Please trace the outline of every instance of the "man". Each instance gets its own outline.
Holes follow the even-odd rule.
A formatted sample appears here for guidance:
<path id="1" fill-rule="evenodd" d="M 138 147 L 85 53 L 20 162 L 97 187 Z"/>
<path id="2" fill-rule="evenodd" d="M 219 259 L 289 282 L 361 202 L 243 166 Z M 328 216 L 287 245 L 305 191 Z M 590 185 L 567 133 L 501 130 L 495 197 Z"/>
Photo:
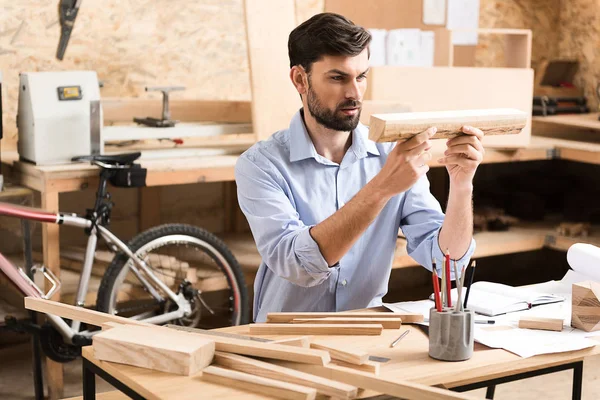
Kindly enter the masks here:
<path id="1" fill-rule="evenodd" d="M 436 132 L 435 126 L 402 143 L 378 143 L 368 140 L 368 129 L 359 122 L 368 69 L 370 33 L 340 15 L 324 13 L 313 17 L 296 28 L 289 36 L 290 78 L 302 99 L 303 107 L 293 118 L 288 129 L 277 132 L 267 140 L 254 145 L 240 157 L 235 169 L 240 207 L 248 220 L 262 260 L 255 282 L 254 321 L 264 322 L 268 312 L 289 311 L 339 311 L 380 305 L 386 293 L 399 227 L 406 237 L 408 253 L 423 266 L 431 270 L 434 257 L 440 268 L 444 250 L 448 249 L 461 267 L 468 262 L 475 246 L 472 236 L 472 179 L 484 153 L 480 140 L 484 134 L 477 128 L 463 127 L 464 135 L 448 141 L 444 157 L 438 161 L 447 167 L 450 178 L 449 198 L 445 218 L 439 204 L 431 194 L 426 174 L 431 157 L 429 140 Z"/>

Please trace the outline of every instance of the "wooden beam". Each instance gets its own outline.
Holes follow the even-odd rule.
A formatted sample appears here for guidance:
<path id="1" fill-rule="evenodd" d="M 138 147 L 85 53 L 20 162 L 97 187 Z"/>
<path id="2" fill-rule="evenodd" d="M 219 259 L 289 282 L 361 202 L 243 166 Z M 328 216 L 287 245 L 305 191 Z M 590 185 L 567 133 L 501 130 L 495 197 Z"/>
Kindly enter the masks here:
<path id="1" fill-rule="evenodd" d="M 423 322 L 424 317 L 420 314 L 410 313 L 373 312 L 345 312 L 341 313 L 335 312 L 272 312 L 267 314 L 267 323 L 286 323 L 298 318 L 317 318 L 340 317 L 365 318 L 393 318 L 391 319 L 401 318 L 402 323 L 406 324 L 410 323 Z"/>
<path id="2" fill-rule="evenodd" d="M 313 318 L 295 318 L 290 322 L 294 324 L 307 324 L 305 323 L 314 324 L 381 324 L 384 329 L 400 329 L 402 322 L 402 318 L 360 318 L 344 317 L 340 315 L 339 317 Z"/>
<path id="3" fill-rule="evenodd" d="M 335 365 L 339 366 L 369 373 L 376 375 L 379 375 L 381 370 L 381 363 L 369 360 L 362 364 L 358 365 L 349 363 L 339 360 L 334 360 L 328 365 Z"/>
<path id="4" fill-rule="evenodd" d="M 318 393 L 340 399 L 351 399 L 357 397 L 358 388 L 354 386 L 338 382 L 313 375 L 269 363 L 238 355 L 216 352 L 214 362 L 218 365 L 226 367 L 237 371 L 244 372 L 254 375 L 289 383 L 302 385 L 316 389 Z"/>
<path id="5" fill-rule="evenodd" d="M 384 114 L 375 114 L 371 116 L 369 134 L 370 139 L 379 142 L 384 142 L 408 139 L 433 126 L 437 127 L 437 133 L 430 139 L 448 139 L 464 134 L 461 130 L 462 126 L 467 125 L 476 127 L 482 130 L 485 135 L 498 135 L 519 134 L 527 122 L 527 115 L 522 111 L 514 109 L 483 109 L 479 110 L 465 110 Z"/>
<path id="6" fill-rule="evenodd" d="M 257 323 L 249 325 L 249 333 L 252 335 L 381 335 L 383 328 L 381 324 L 291 324 Z"/>
<path id="7" fill-rule="evenodd" d="M 336 348 L 335 346 L 325 345 L 317 343 L 311 343 L 310 347 L 314 349 L 328 351 L 332 359 L 342 361 L 351 364 L 357 365 L 361 365 L 367 362 L 369 357 L 368 353 L 364 351 L 353 351 L 344 349 Z"/>
<path id="8" fill-rule="evenodd" d="M 558 331 L 562 331 L 563 327 L 563 319 L 555 318 L 543 318 L 527 316 L 523 316 L 519 318 L 518 328 L 534 329 L 545 330 Z"/>
<path id="9" fill-rule="evenodd" d="M 277 344 L 281 344 L 300 347 L 305 348 L 310 348 L 310 344 L 312 337 L 313 336 L 300 336 L 302 337 L 288 338 L 287 338 L 276 340 L 271 341 L 270 343 Z"/>
<path id="10" fill-rule="evenodd" d="M 215 351 L 215 345 L 214 341 L 179 331 L 155 327 L 129 325 L 113 326 L 109 329 L 101 332 L 93 336 L 94 357 L 99 360 L 113 362 L 182 375 L 192 375 L 211 364 Z"/>
<path id="11" fill-rule="evenodd" d="M 289 368 L 341 382 L 357 386 L 357 387 L 376 391 L 376 392 L 394 396 L 404 399 L 413 400 L 438 400 L 475 399 L 477 398 L 463 393 L 458 393 L 448 390 L 416 383 L 382 378 L 366 372 L 358 371 L 352 369 L 334 365 L 317 366 L 286 362 L 276 362 L 276 364 Z"/>
<path id="12" fill-rule="evenodd" d="M 202 375 L 203 380 L 238 389 L 258 393 L 263 395 L 276 397 L 284 399 L 301 400 L 311 400 L 316 398 L 316 390 L 312 388 L 307 387 L 253 375 L 246 373 L 213 366 L 209 366 L 203 370 Z"/>
<path id="13" fill-rule="evenodd" d="M 177 99 L 170 95 L 169 104 L 172 119 L 183 121 L 203 121 L 237 123 L 251 123 L 251 105 L 249 101 L 191 100 Z M 162 101 L 158 99 L 114 98 L 102 98 L 102 106 L 105 125 L 127 122 L 132 123 L 134 117 L 150 117 L 160 118 L 162 114 Z"/>

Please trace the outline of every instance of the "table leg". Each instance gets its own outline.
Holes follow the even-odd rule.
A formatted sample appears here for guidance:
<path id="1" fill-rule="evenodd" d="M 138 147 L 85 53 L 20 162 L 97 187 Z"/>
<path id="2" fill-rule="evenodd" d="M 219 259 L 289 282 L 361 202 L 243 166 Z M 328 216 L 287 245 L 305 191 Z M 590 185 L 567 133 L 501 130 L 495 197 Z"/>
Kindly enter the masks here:
<path id="1" fill-rule="evenodd" d="M 494 397 L 496 385 L 489 385 L 486 390 L 486 394 L 485 398 L 488 399 L 493 399 Z"/>
<path id="2" fill-rule="evenodd" d="M 59 226 L 55 224 L 51 224 L 43 223 L 42 228 L 43 262 L 44 266 L 54 273 L 59 280 L 60 278 L 60 261 L 59 238 Z M 50 400 L 56 400 L 63 397 L 63 365 L 46 358 L 47 375 L 48 381 L 48 392 Z M 41 198 L 42 208 L 49 211 L 56 212 L 59 210 L 59 196 L 58 192 L 41 192 Z M 52 300 L 60 301 L 60 291 L 52 297 Z M 50 289 L 49 281 L 46 283 L 45 291 Z"/>
<path id="3" fill-rule="evenodd" d="M 95 374 L 93 370 L 90 366 L 91 362 L 84 358 L 82 360 L 83 391 L 83 400 L 95 400 L 96 396 L 95 381 Z"/>
<path id="4" fill-rule="evenodd" d="M 575 363 L 573 370 L 573 377 L 572 400 L 581 400 L 582 392 L 583 368 L 583 361 Z"/>

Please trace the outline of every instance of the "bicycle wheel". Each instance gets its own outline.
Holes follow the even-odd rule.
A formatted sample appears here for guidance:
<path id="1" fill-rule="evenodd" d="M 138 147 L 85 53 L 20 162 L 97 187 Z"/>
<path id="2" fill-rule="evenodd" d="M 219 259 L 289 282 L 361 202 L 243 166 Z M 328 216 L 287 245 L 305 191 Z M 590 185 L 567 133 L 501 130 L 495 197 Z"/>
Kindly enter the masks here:
<path id="1" fill-rule="evenodd" d="M 147 230 L 134 237 L 128 245 L 132 252 L 151 268 L 155 276 L 168 286 L 176 295 L 183 295 L 190 303 L 192 311 L 190 315 L 167 323 L 208 329 L 248 323 L 249 317 L 248 297 L 244 278 L 238 263 L 225 244 L 214 235 L 201 228 L 183 224 L 166 224 Z M 134 262 L 123 253 L 118 253 L 114 258 L 104 274 L 98 291 L 97 302 L 98 311 L 141 319 L 173 311 L 177 307 L 165 293 L 154 284 L 152 285 L 163 297 L 165 301 L 157 301 L 144 286 L 139 279 L 129 268 Z"/>

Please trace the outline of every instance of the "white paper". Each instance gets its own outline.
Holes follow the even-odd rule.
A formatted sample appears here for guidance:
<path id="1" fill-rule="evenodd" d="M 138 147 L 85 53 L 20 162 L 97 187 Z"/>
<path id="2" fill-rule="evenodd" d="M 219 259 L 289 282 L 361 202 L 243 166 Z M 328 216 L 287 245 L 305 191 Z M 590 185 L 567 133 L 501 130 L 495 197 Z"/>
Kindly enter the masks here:
<path id="1" fill-rule="evenodd" d="M 600 282 L 600 248 L 590 244 L 578 243 L 570 247 L 567 253 L 567 260 L 571 268 L 576 272 L 582 276 L 588 276 L 587 280 L 591 280 Z"/>
<path id="2" fill-rule="evenodd" d="M 444 25 L 446 18 L 446 0 L 423 0 L 423 23 L 430 25 Z"/>
<path id="3" fill-rule="evenodd" d="M 421 31 L 420 57 L 421 60 L 420 65 L 423 67 L 433 67 L 434 63 L 435 39 L 434 32 L 430 31 Z"/>
<path id="4" fill-rule="evenodd" d="M 386 64 L 386 44 L 387 30 L 383 29 L 369 29 L 372 38 L 369 46 L 370 50 L 370 57 L 369 62 L 370 66 L 382 66 Z"/>
<path id="5" fill-rule="evenodd" d="M 479 0 L 448 0 L 447 21 L 446 27 L 452 31 L 452 43 L 455 45 L 476 45 L 478 37 L 477 32 L 479 25 L 479 8 L 480 4 Z"/>
<path id="6" fill-rule="evenodd" d="M 421 33 L 420 29 L 397 29 L 388 31 L 386 43 L 386 64 L 400 66 L 421 66 L 421 61 L 420 51 L 421 45 Z"/>

